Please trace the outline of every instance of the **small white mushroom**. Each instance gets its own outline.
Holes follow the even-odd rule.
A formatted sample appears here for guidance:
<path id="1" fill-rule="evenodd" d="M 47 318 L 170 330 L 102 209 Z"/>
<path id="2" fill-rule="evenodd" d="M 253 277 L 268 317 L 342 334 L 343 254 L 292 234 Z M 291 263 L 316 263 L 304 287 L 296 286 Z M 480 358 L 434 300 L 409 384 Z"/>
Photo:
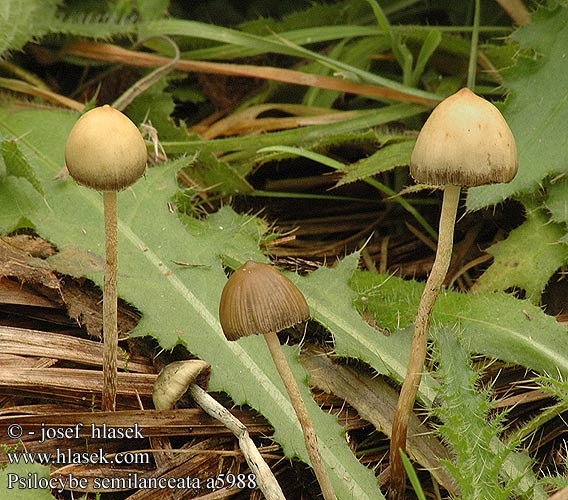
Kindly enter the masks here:
<path id="1" fill-rule="evenodd" d="M 207 386 L 210 372 L 210 364 L 200 360 L 187 360 L 174 362 L 164 367 L 155 381 L 152 396 L 155 408 L 165 410 L 173 409 L 175 405 L 187 391 L 196 403 L 209 415 L 218 420 L 230 430 L 238 439 L 240 448 L 251 471 L 255 476 L 258 486 L 267 500 L 286 500 L 282 491 L 275 477 L 251 438 L 245 425 L 241 422 L 204 390 Z"/>
<path id="2" fill-rule="evenodd" d="M 206 388 L 208 383 L 210 369 L 210 365 L 204 361 L 200 360 L 184 360 L 171 363 L 165 366 L 161 371 L 154 383 L 152 396 L 155 408 L 161 410 L 173 409 L 177 403 L 188 390 L 192 384 L 197 384 Z"/>

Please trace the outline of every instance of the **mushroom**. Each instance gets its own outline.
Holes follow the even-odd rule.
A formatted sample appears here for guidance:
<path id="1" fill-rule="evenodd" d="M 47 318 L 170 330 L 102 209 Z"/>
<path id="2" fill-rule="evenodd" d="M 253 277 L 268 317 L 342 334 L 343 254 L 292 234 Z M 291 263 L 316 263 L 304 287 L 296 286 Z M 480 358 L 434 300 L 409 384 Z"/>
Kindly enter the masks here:
<path id="1" fill-rule="evenodd" d="M 65 162 L 70 175 L 80 184 L 103 192 L 106 258 L 103 293 L 103 378 L 102 407 L 103 411 L 114 411 L 116 402 L 118 333 L 117 328 L 117 292 L 116 288 L 117 266 L 117 192 L 131 185 L 142 176 L 146 168 L 147 152 L 145 143 L 137 127 L 123 114 L 107 105 L 93 109 L 84 114 L 75 124 L 68 137 L 65 149 Z"/>
<path id="2" fill-rule="evenodd" d="M 390 451 L 391 477 L 396 482 L 397 478 L 405 478 L 399 449 L 405 451 L 408 423 L 420 382 L 426 356 L 428 331 L 432 310 L 448 270 L 452 253 L 454 228 L 461 187 L 508 182 L 515 176 L 518 167 L 515 140 L 504 118 L 496 107 L 467 88 L 463 88 L 440 103 L 429 116 L 418 137 L 411 156 L 410 173 L 417 182 L 440 186 L 444 186 L 444 191 L 439 226 L 439 235 L 435 259 L 421 298 L 415 322 L 410 357 L 393 422 Z"/>
<path id="3" fill-rule="evenodd" d="M 265 340 L 292 404 L 303 432 L 307 453 L 325 499 L 331 500 L 336 498 L 318 448 L 317 438 L 305 405 L 300 394 L 298 386 L 289 367 L 278 339 L 277 332 L 308 319 L 310 315 L 309 308 L 304 297 L 297 287 L 287 278 L 270 265 L 248 261 L 232 274 L 222 290 L 219 309 L 219 319 L 226 338 L 230 341 L 254 334 L 263 334 Z"/>
<path id="4" fill-rule="evenodd" d="M 209 415 L 224 424 L 238 439 L 239 445 L 251 471 L 255 476 L 255 481 L 267 500 L 285 500 L 284 495 L 276 479 L 252 440 L 245 425 L 234 416 L 210 395 L 206 392 L 210 371 L 210 365 L 202 360 L 184 360 L 168 364 L 161 371 L 155 381 L 152 396 L 155 408 L 161 410 L 173 409 L 178 400 L 188 391 L 196 403 Z"/>
<path id="5" fill-rule="evenodd" d="M 176 404 L 188 390 L 191 385 L 196 384 L 201 387 L 206 389 L 208 384 L 210 372 L 210 366 L 207 362 L 200 360 L 183 360 L 170 363 L 163 368 L 160 372 L 154 383 L 152 395 L 153 402 L 156 409 L 161 410 L 173 409 Z"/>

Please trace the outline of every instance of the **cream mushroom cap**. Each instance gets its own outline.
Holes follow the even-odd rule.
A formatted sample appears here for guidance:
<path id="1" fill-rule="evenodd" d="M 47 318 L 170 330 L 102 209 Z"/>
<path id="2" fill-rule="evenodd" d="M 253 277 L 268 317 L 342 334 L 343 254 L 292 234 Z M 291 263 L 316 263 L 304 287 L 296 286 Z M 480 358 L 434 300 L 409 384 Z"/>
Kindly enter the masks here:
<path id="1" fill-rule="evenodd" d="M 159 410 L 173 409 L 176 403 L 186 392 L 191 384 L 196 384 L 206 389 L 208 384 L 210 372 L 210 366 L 206 361 L 197 360 L 183 360 L 174 362 L 167 365 L 161 370 L 154 383 L 152 396 L 155 408 Z"/>
<path id="2" fill-rule="evenodd" d="M 143 138 L 138 129 L 131 120 L 122 113 L 108 105 L 104 105 L 93 109 L 84 114 L 75 124 L 68 137 L 65 149 L 65 161 L 70 175 L 79 183 L 100 191 L 119 191 L 131 185 L 143 175 L 146 167 L 147 159 L 147 149 Z"/>
<path id="3" fill-rule="evenodd" d="M 505 120 L 497 108 L 486 100 L 476 95 L 466 87 L 439 103 L 425 123 L 418 137 L 411 156 L 410 173 L 417 182 L 434 185 L 476 186 L 487 184 L 509 182 L 515 176 L 518 166 L 515 140 L 511 131 Z"/>

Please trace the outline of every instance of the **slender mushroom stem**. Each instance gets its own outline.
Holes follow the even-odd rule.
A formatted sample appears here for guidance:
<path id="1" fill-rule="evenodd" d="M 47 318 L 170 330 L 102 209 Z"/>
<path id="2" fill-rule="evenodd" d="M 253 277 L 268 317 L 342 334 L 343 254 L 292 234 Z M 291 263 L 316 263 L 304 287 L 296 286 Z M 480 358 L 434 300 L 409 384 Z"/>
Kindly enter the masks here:
<path id="1" fill-rule="evenodd" d="M 295 380 L 284 355 L 280 342 L 275 332 L 263 334 L 275 364 L 289 396 L 294 409 L 303 432 L 306 448 L 313 469 L 322 491 L 323 496 L 325 500 L 335 500 L 336 496 L 332 488 L 330 480 L 322 460 L 318 447 L 317 437 L 306 407 L 300 394 L 298 386 Z"/>
<path id="2" fill-rule="evenodd" d="M 429 325 L 434 304 L 447 274 L 451 259 L 453 244 L 454 228 L 461 188 L 459 186 L 447 185 L 444 190 L 439 226 L 439 234 L 436 254 L 432 269 L 423 291 L 417 313 L 411 346 L 410 356 L 405 379 L 402 386 L 393 422 L 390 447 L 391 489 L 391 498 L 400 499 L 404 498 L 405 474 L 400 453 L 406 449 L 407 428 L 421 379 L 427 352 L 427 342 Z"/>
<path id="3" fill-rule="evenodd" d="M 284 495 L 274 475 L 257 448 L 250 436 L 247 427 L 235 417 L 231 413 L 204 390 L 195 383 L 189 386 L 189 392 L 195 402 L 209 415 L 218 420 L 230 430 L 238 439 L 240 448 L 251 471 L 256 476 L 256 481 L 266 500 L 285 500 Z"/>
<path id="4" fill-rule="evenodd" d="M 118 340 L 117 317 L 117 191 L 106 191 L 103 193 L 104 205 L 106 259 L 104 275 L 103 300 L 103 376 L 102 411 L 115 411 L 117 384 L 117 360 Z"/>

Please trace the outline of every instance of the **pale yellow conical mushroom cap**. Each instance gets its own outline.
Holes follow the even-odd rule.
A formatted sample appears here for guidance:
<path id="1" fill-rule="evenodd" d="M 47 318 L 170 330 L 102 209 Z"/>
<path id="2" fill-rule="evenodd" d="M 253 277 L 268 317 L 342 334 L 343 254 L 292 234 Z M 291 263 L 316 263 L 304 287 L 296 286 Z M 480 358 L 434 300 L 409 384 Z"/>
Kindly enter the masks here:
<path id="1" fill-rule="evenodd" d="M 65 162 L 71 176 L 79 183 L 101 191 L 119 191 L 131 185 L 143 175 L 146 167 L 147 159 L 147 149 L 143 138 L 138 129 L 131 120 L 119 111 L 114 109 L 107 104 L 93 109 L 84 114 L 75 124 L 68 137 L 65 150 Z"/>
<path id="2" fill-rule="evenodd" d="M 517 152 L 514 138 L 505 120 L 497 108 L 486 100 L 476 95 L 466 87 L 439 103 L 424 125 L 417 139 L 411 158 L 410 173 L 417 182 L 434 185 L 476 186 L 485 184 L 509 182 L 517 172 Z"/>

